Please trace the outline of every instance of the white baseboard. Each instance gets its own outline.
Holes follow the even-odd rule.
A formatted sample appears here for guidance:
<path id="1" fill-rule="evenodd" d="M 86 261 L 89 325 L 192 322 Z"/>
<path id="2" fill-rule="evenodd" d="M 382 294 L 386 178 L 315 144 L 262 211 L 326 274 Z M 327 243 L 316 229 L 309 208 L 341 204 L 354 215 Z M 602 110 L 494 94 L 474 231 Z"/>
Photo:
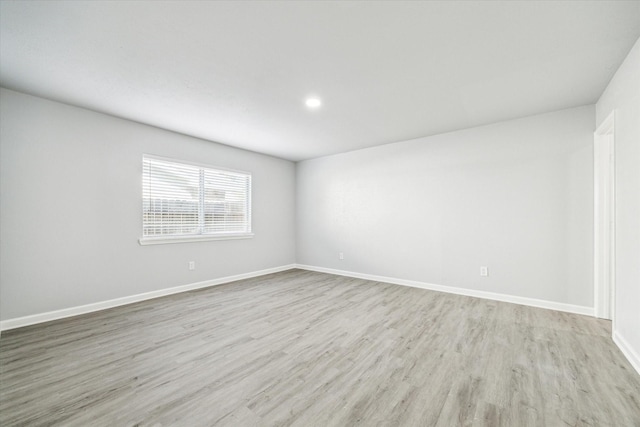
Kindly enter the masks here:
<path id="1" fill-rule="evenodd" d="M 367 274 L 306 265 L 297 264 L 296 268 L 368 280 L 382 282 L 448 293 L 506 302 L 535 307 L 585 315 L 594 316 L 594 307 L 581 306 L 557 302 L 490 292 L 482 291 L 439 285 L 423 282 Z"/>
<path id="2" fill-rule="evenodd" d="M 165 296 L 227 283 L 239 280 L 246 279 L 296 268 L 295 264 L 283 266 L 209 280 L 155 291 L 118 298 L 100 302 L 53 311 L 6 320 L 0 322 L 0 331 L 2 331 L 74 316 L 93 312 Z"/>
<path id="3" fill-rule="evenodd" d="M 640 374 L 640 356 L 632 347 L 624 337 L 620 335 L 618 331 L 614 330 L 612 335 L 614 343 L 618 346 L 621 351 L 636 371 Z"/>
<path id="4" fill-rule="evenodd" d="M 496 293 L 445 286 L 421 282 L 374 275 L 299 264 L 291 264 L 283 266 L 221 278 L 184 285 L 105 301 L 1 321 L 0 322 L 0 331 L 8 330 L 31 325 L 88 313 L 192 290 L 204 288 L 296 268 L 307 270 L 394 284 L 442 292 L 512 303 L 567 312 L 593 316 L 594 308 Z"/>

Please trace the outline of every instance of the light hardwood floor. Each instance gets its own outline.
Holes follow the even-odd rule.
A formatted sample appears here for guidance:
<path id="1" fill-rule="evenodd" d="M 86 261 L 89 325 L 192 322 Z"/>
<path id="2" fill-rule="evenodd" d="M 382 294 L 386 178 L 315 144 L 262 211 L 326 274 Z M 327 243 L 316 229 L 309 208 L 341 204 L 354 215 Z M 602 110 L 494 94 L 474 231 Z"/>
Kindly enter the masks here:
<path id="1" fill-rule="evenodd" d="M 92 314 L 4 332 L 0 338 L 0 425 L 5 426 L 210 426 L 354 426 L 640 426 L 640 378 L 610 339 L 610 322 L 584 316 L 305 271 L 294 270 L 134 304 Z"/>

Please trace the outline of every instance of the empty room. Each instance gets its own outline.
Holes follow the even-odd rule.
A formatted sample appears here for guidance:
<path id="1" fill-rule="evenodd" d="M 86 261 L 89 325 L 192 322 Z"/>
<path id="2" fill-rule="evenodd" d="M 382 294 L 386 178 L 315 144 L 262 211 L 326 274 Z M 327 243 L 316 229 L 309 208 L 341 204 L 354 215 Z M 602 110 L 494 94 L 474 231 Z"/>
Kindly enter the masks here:
<path id="1" fill-rule="evenodd" d="M 640 427 L 640 1 L 0 1 L 0 425 L 7 426 L 605 426 Z"/>

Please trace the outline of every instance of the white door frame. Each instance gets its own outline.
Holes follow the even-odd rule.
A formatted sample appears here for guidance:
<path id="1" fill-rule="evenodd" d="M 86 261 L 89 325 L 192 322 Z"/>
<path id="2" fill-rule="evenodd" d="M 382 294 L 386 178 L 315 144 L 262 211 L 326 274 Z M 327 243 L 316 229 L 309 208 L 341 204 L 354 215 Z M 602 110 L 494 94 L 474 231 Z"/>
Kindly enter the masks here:
<path id="1" fill-rule="evenodd" d="M 615 320 L 615 181 L 615 151 L 614 112 L 612 111 L 594 133 L 594 299 L 595 317 Z"/>

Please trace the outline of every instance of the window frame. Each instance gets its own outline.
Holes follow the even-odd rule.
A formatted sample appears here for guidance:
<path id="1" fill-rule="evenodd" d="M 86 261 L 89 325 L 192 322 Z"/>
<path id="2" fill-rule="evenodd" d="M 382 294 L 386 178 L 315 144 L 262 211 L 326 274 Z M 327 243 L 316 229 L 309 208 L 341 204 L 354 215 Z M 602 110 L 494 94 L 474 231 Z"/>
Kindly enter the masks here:
<path id="1" fill-rule="evenodd" d="M 251 239 L 254 235 L 252 228 L 252 173 L 245 171 L 232 169 L 200 163 L 143 153 L 141 165 L 140 185 L 141 185 L 139 194 L 142 195 L 141 213 L 140 217 L 141 223 L 142 236 L 138 239 L 140 245 L 149 245 L 211 241 L 222 240 Z M 203 169 L 219 172 L 246 175 L 249 180 L 249 190 L 247 194 L 247 232 L 211 233 L 203 233 L 203 227 L 199 226 L 198 233 L 188 234 L 162 235 L 157 237 L 144 235 L 144 188 L 143 184 L 144 174 L 144 163 L 145 159 L 155 160 L 179 164 L 198 168 L 202 171 Z M 200 224 L 205 219 L 201 216 L 204 212 L 204 207 L 200 205 L 204 199 L 200 197 L 198 209 L 198 216 Z M 204 184 L 201 181 L 199 189 L 202 194 Z"/>

